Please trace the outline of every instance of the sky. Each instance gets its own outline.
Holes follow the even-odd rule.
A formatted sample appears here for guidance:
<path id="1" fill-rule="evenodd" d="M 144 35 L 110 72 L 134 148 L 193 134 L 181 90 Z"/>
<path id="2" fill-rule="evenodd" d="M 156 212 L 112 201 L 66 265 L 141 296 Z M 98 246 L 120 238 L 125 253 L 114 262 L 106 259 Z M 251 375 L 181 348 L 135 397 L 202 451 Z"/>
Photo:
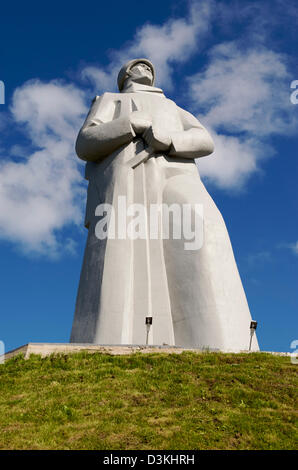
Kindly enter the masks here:
<path id="1" fill-rule="evenodd" d="M 0 336 L 8 351 L 30 342 L 69 342 L 75 303 L 87 232 L 83 225 L 86 191 L 83 163 L 75 156 L 74 144 L 93 97 L 107 91 L 116 91 L 117 72 L 128 59 L 148 57 L 156 67 L 156 85 L 162 87 L 167 96 L 196 116 L 211 133 L 215 143 L 215 154 L 198 161 L 198 168 L 205 185 L 224 217 L 253 319 L 258 321 L 258 338 L 261 350 L 270 351 L 291 351 L 291 343 L 298 338 L 297 317 L 298 243 L 297 198 L 298 99 L 293 82 L 298 79 L 297 38 L 298 7 L 295 0 L 222 1 L 216 0 L 125 2 L 101 2 L 90 0 L 84 9 L 81 2 L 54 1 L 44 4 L 28 1 L 0 5 L 0 80 L 5 84 L 5 103 L 0 105 Z"/>

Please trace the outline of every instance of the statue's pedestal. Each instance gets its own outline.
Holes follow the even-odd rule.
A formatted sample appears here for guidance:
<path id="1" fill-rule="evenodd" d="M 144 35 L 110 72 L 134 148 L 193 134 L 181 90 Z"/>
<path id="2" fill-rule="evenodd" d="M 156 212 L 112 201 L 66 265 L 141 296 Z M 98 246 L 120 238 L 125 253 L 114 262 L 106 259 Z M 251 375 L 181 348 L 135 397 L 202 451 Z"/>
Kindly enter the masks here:
<path id="1" fill-rule="evenodd" d="M 165 345 L 161 346 L 155 345 L 103 345 L 72 343 L 28 343 L 5 354 L 5 361 L 19 354 L 23 354 L 25 359 L 29 358 L 31 354 L 37 354 L 45 357 L 54 354 L 66 354 L 84 351 L 91 353 L 95 352 L 114 355 L 125 355 L 138 352 L 143 353 L 173 353 L 178 354 L 186 351 L 190 351 L 200 353 L 209 351 L 212 352 L 239 353 L 247 353 L 251 352 L 247 350 L 237 351 L 227 351 L 194 349 Z M 291 356 L 292 353 L 282 352 L 266 352 L 271 354 Z M 256 351 L 260 353 L 263 351 Z"/>
<path id="2" fill-rule="evenodd" d="M 193 350 L 166 345 L 162 346 L 148 345 L 100 345 L 84 343 L 29 343 L 18 348 L 8 352 L 5 355 L 5 360 L 13 357 L 19 354 L 23 354 L 26 360 L 32 354 L 37 354 L 43 357 L 53 354 L 63 353 L 64 354 L 73 353 L 82 351 L 91 352 L 89 353 L 96 352 L 115 355 L 124 355 L 137 352 L 146 353 L 158 352 L 171 353 L 180 353 L 186 350 Z M 195 351 L 200 352 L 197 348 Z"/>

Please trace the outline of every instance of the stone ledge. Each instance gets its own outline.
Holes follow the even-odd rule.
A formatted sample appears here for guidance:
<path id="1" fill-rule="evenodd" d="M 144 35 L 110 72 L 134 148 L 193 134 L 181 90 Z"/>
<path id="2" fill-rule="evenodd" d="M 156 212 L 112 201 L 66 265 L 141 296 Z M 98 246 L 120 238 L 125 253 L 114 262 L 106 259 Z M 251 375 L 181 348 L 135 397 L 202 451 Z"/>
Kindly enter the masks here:
<path id="1" fill-rule="evenodd" d="M 160 345 L 99 345 L 84 343 L 85 344 L 75 343 L 29 343 L 20 347 L 5 353 L 4 360 L 7 360 L 19 354 L 24 354 L 25 359 L 29 358 L 31 354 L 37 354 L 43 357 L 59 353 L 73 353 L 81 351 L 91 352 L 97 352 L 114 355 L 125 355 L 138 352 L 145 353 L 173 353 L 178 354 L 187 351 L 202 353 L 208 351 L 212 352 L 233 353 L 251 353 L 256 351 L 241 350 L 237 351 L 223 351 L 208 349 L 183 348 L 178 346 Z M 287 352 L 257 351 L 259 353 L 266 353 L 281 356 L 291 356 L 291 353 Z"/>

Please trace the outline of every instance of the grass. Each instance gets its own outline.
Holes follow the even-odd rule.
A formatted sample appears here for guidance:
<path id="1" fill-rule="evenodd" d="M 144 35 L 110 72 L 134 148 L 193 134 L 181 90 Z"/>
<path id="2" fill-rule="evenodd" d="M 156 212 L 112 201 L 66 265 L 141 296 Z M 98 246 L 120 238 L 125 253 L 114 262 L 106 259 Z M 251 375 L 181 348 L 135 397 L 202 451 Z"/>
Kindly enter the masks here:
<path id="1" fill-rule="evenodd" d="M 54 355 L 44 358 L 33 354 L 28 361 L 20 355 L 0 366 L 0 449 L 172 449 L 294 449 L 297 445 L 297 365 L 292 365 L 289 358 L 262 353 L 242 354 L 199 353 L 185 352 L 181 354 L 145 354 L 137 353 L 126 356 L 114 356 L 107 354 L 82 352 L 68 355 Z"/>

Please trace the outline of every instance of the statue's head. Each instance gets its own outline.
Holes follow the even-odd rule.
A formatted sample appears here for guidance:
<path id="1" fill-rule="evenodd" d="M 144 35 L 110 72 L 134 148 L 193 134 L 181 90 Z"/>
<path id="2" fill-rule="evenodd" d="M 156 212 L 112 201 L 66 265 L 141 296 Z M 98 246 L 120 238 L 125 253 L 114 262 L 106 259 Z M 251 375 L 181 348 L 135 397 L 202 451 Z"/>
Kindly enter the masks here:
<path id="1" fill-rule="evenodd" d="M 153 65 L 148 59 L 135 59 L 126 63 L 121 69 L 118 75 L 118 87 L 121 92 L 123 88 L 125 83 L 129 79 L 133 82 L 140 83 L 146 85 L 154 85 L 155 73 Z"/>

